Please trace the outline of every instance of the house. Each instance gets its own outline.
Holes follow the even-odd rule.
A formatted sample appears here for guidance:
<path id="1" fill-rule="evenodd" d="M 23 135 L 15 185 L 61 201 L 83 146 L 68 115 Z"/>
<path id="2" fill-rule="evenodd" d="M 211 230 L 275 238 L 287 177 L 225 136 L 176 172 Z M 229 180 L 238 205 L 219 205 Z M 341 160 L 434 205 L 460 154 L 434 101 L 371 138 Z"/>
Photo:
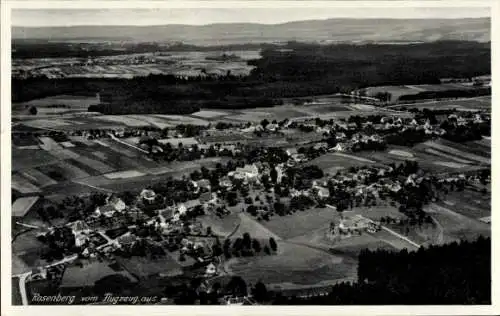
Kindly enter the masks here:
<path id="1" fill-rule="evenodd" d="M 125 210 L 126 209 L 126 205 L 121 199 L 114 195 L 110 195 L 106 200 L 106 205 L 102 206 L 96 208 L 95 215 L 99 216 L 102 214 L 106 216 L 110 217 L 116 212 L 121 212 Z"/>
<path id="2" fill-rule="evenodd" d="M 75 246 L 80 247 L 85 244 L 89 241 L 90 241 L 90 239 L 88 235 L 84 233 L 74 233 L 75 237 Z"/>
<path id="3" fill-rule="evenodd" d="M 286 152 L 288 156 L 292 157 L 293 155 L 297 155 L 298 153 L 297 148 L 289 148 L 285 150 L 287 151 Z"/>
<path id="4" fill-rule="evenodd" d="M 198 186 L 202 189 L 210 190 L 211 189 L 211 185 L 209 180 L 207 179 L 201 179 L 196 182 Z"/>
<path id="5" fill-rule="evenodd" d="M 259 174 L 259 171 L 256 165 L 254 164 L 248 165 L 248 164 L 241 168 L 236 168 L 236 173 L 242 174 L 243 175 L 248 179 L 252 179 L 256 178 Z"/>
<path id="6" fill-rule="evenodd" d="M 278 127 L 278 124 L 275 124 L 271 123 L 267 125 L 266 128 L 267 130 L 272 131 L 276 131 Z"/>
<path id="7" fill-rule="evenodd" d="M 93 215 L 97 217 L 101 216 L 102 215 L 108 217 L 112 217 L 116 211 L 116 210 L 112 205 L 106 204 L 107 205 L 99 206 L 97 207 Z"/>
<path id="8" fill-rule="evenodd" d="M 318 191 L 317 192 L 318 197 L 323 198 L 328 198 L 330 195 L 329 190 L 327 188 L 319 186 L 318 186 L 314 188 Z"/>
<path id="9" fill-rule="evenodd" d="M 185 202 L 178 205 L 177 210 L 181 216 L 182 215 L 184 214 L 188 211 L 192 209 L 197 206 L 201 205 L 200 201 L 198 199 L 196 200 L 190 200 Z"/>
<path id="10" fill-rule="evenodd" d="M 117 243 L 121 246 L 128 246 L 134 243 L 137 239 L 137 237 L 131 233 L 129 232 L 126 233 L 120 236 L 116 239 Z"/>
<path id="11" fill-rule="evenodd" d="M 206 267 L 205 271 L 205 275 L 206 277 L 210 277 L 215 275 L 217 274 L 217 270 L 216 266 L 212 263 L 211 263 Z"/>
<path id="12" fill-rule="evenodd" d="M 335 151 L 344 151 L 345 149 L 344 145 L 340 143 L 336 143 L 338 144 L 332 149 Z"/>
<path id="13" fill-rule="evenodd" d="M 223 177 L 225 178 L 220 179 L 219 184 L 222 188 L 230 189 L 232 186 L 233 185 L 231 180 L 227 177 Z"/>
<path id="14" fill-rule="evenodd" d="M 200 203 L 210 203 L 215 202 L 215 194 L 210 192 L 204 192 L 206 193 L 202 193 L 199 198 Z"/>
<path id="15" fill-rule="evenodd" d="M 143 189 L 140 194 L 140 196 L 146 204 L 147 203 L 153 203 L 155 200 L 156 195 L 154 191 L 149 189 Z"/>

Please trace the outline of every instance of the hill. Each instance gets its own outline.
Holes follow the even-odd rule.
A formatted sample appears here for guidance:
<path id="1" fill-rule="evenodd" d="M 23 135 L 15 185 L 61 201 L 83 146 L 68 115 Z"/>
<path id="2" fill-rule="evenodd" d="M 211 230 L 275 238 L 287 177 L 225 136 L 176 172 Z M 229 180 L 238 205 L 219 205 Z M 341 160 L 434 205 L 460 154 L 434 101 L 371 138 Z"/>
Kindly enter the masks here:
<path id="1" fill-rule="evenodd" d="M 444 40 L 461 40 L 485 42 L 490 41 L 490 18 L 476 18 L 472 19 L 336 19 L 301 21 L 269 25 L 263 24 L 245 23 L 213 24 L 200 26 L 188 25 L 128 26 L 81 26 L 59 27 L 12 27 L 12 39 L 46 39 L 67 41 L 74 40 L 82 41 L 88 40 L 111 39 L 122 40 L 126 38 L 132 41 L 143 42 L 152 41 L 167 42 L 171 41 L 197 45 L 220 45 L 248 43 L 261 43 L 280 42 L 294 40 L 298 41 L 331 42 L 364 42 L 368 41 L 383 42 L 414 42 Z"/>

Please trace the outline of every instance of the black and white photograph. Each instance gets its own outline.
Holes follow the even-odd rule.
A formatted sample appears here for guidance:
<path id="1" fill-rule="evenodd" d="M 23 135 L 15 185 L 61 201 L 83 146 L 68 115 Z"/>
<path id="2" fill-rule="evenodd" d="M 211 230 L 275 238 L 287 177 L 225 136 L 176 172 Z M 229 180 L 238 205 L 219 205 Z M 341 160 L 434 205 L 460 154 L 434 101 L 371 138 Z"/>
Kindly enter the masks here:
<path id="1" fill-rule="evenodd" d="M 244 306 L 322 305 L 335 306 L 493 306 L 492 187 L 492 3 L 438 6 L 436 1 L 395 1 L 393 6 L 365 3 L 312 5 L 276 1 L 210 6 L 205 2 L 182 7 L 151 2 L 135 7 L 107 6 L 104 0 L 101 7 L 43 6 L 8 7 L 8 48 L 8 87 L 3 84 L 2 129 L 2 269 L 8 264 L 9 303 L 12 307 L 96 305 L 121 306 L 223 305 Z"/>

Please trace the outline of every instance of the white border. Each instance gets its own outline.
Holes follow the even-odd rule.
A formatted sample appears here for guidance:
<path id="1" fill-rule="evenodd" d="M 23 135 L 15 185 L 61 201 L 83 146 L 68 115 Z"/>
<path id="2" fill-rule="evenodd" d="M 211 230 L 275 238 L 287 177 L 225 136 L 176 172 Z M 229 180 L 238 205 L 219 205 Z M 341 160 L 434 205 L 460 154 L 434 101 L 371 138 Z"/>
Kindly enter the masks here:
<path id="1" fill-rule="evenodd" d="M 2 295 L 2 315 L 13 315 L 45 313 L 52 315 L 88 315 L 90 311 L 96 315 L 106 314 L 117 315 L 134 315 L 140 313 L 159 315 L 171 314 L 220 315 L 229 311 L 229 307 L 219 306 L 113 306 L 94 306 L 90 307 L 74 306 L 45 307 L 39 306 L 11 307 L 11 252 L 10 233 L 11 217 L 10 168 L 11 164 L 10 105 L 10 13 L 12 8 L 34 9 L 39 8 L 111 8 L 268 8 L 339 7 L 375 7 L 490 7 L 492 16 L 492 68 L 493 84 L 497 79 L 497 72 L 500 66 L 498 38 L 500 34 L 500 0 L 452 1 L 435 1 L 423 0 L 401 1 L 171 1 L 165 2 L 149 1 L 48 1 L 0 0 L 1 6 L 1 100 L 0 104 L 1 132 L 0 144 L 1 150 L 0 188 L 1 192 L 1 221 Z M 499 315 L 500 292 L 498 251 L 493 251 L 492 268 L 492 306 L 315 306 L 271 306 L 231 307 L 229 313 L 249 315 L 265 315 L 270 312 L 286 315 L 375 315 Z M 496 179 L 500 179 L 500 170 L 494 162 L 497 156 L 496 147 L 500 131 L 500 126 L 492 125 L 492 250 L 498 250 L 499 226 L 493 211 L 500 202 L 496 195 L 498 186 Z M 495 108 L 500 92 L 497 85 L 493 85 L 493 108 Z M 497 111 L 493 110 L 492 117 L 494 122 L 497 115 Z"/>

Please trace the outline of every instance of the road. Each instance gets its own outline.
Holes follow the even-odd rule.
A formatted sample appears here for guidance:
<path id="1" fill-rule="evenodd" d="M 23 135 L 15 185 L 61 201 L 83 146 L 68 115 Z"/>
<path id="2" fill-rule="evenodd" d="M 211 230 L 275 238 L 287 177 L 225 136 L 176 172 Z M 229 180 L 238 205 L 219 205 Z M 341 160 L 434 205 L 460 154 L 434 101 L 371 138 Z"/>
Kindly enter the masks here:
<path id="1" fill-rule="evenodd" d="M 24 227 L 35 229 L 41 229 L 42 227 L 37 226 L 23 223 L 21 222 L 17 222 L 16 220 L 16 224 L 17 224 Z"/>
<path id="2" fill-rule="evenodd" d="M 143 149 L 128 143 L 123 141 L 116 137 L 111 133 L 108 133 L 108 134 L 111 138 L 113 140 L 122 144 L 130 147 L 140 151 L 144 153 L 149 154 L 149 152 Z"/>
<path id="3" fill-rule="evenodd" d="M 23 305 L 28 305 L 29 301 L 28 300 L 26 286 L 26 279 L 31 276 L 32 272 L 31 271 L 18 275 L 14 275 L 14 277 L 18 277 L 19 279 L 19 287 L 21 296 L 22 304 Z M 45 269 L 62 264 L 74 261 L 79 256 L 75 254 L 71 256 L 63 258 L 63 259 L 54 263 L 44 266 Z"/>

